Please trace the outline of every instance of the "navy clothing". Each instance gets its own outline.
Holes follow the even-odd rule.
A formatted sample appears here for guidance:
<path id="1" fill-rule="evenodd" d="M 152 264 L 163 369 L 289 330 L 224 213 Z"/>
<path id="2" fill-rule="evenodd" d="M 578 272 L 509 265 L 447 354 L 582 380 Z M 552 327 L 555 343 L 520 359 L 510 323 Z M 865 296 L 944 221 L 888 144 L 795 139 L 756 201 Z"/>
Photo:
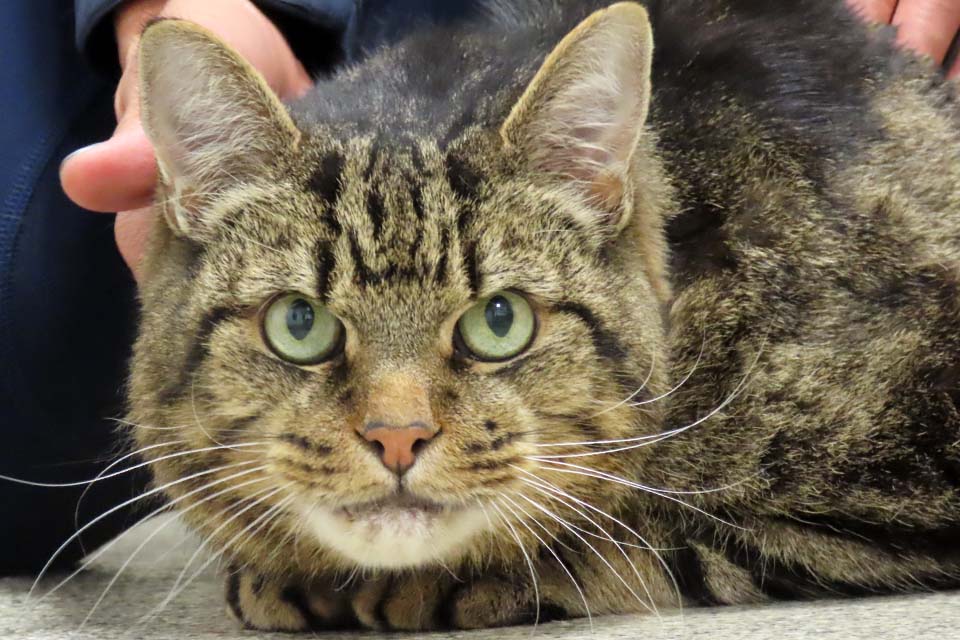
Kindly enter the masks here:
<path id="1" fill-rule="evenodd" d="M 339 36 L 346 28 L 355 13 L 356 0 L 257 0 L 256 4 L 279 26 L 307 68 L 316 70 L 332 63 L 330 56 L 338 50 Z M 96 68 L 103 70 L 118 70 L 118 65 L 112 23 L 112 11 L 125 0 L 75 0 L 75 37 L 77 47 Z M 318 32 L 328 32 L 334 37 L 319 37 Z"/>
<path id="2" fill-rule="evenodd" d="M 118 68 L 110 18 L 118 0 L 35 0 L 0 3 L 0 266 L 0 474 L 41 482 L 79 482 L 93 477 L 125 450 L 111 418 L 122 416 L 125 369 L 135 325 L 135 287 L 114 245 L 112 216 L 84 212 L 68 201 L 59 187 L 58 165 L 70 151 L 107 138 L 113 130 L 113 96 Z M 465 0 L 264 0 L 258 3 L 282 30 L 300 59 L 313 72 L 323 72 L 345 56 L 351 59 L 385 41 L 392 40 L 423 18 L 445 20 L 464 14 L 478 3 Z M 51 489 L 0 482 L 0 574 L 35 573 L 75 530 L 74 511 L 83 487 Z M 80 524 L 143 491 L 145 473 L 94 483 L 80 510 Z M 81 539 L 89 550 L 156 505 L 138 504 L 138 510 L 123 509 L 87 531 Z M 80 558 L 82 547 L 73 543 L 60 555 L 56 566 L 64 567 Z"/>
<path id="3" fill-rule="evenodd" d="M 0 474 L 47 482 L 67 482 L 93 478 L 116 445 L 112 424 L 104 417 L 120 415 L 124 360 L 131 340 L 134 287 L 113 245 L 112 217 L 84 213 L 69 202 L 58 187 L 58 163 L 69 151 L 110 136 L 113 86 L 84 66 L 73 45 L 73 16 L 69 5 L 60 0 L 0 3 L 0 61 L 0 227 L 0 429 Z M 43 489 L 0 483 L 0 503 L 4 517 L 0 526 L 0 574 L 36 570 L 74 530 L 74 511 L 81 489 Z M 88 518 L 119 502 L 136 488 L 136 478 L 126 478 L 94 485 L 83 512 Z M 93 529 L 83 540 L 93 546 L 122 524 L 122 514 Z M 73 547 L 65 559 L 76 558 L 79 547 Z"/>

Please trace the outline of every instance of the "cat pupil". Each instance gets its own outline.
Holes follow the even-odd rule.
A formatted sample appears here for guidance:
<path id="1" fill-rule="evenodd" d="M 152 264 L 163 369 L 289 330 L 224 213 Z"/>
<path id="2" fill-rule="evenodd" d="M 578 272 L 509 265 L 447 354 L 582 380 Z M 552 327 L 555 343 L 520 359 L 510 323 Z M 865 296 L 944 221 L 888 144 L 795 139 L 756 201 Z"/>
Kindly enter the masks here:
<path id="1" fill-rule="evenodd" d="M 508 300 L 502 296 L 494 296 L 488 303 L 485 309 L 485 317 L 488 325 L 492 332 L 498 337 L 504 337 L 508 334 L 513 322 L 513 312 L 512 307 Z"/>
<path id="2" fill-rule="evenodd" d="M 306 301 L 301 299 L 296 299 L 290 306 L 286 315 L 286 322 L 289 333 L 297 340 L 303 340 L 310 332 L 314 323 L 314 311 L 312 306 Z"/>

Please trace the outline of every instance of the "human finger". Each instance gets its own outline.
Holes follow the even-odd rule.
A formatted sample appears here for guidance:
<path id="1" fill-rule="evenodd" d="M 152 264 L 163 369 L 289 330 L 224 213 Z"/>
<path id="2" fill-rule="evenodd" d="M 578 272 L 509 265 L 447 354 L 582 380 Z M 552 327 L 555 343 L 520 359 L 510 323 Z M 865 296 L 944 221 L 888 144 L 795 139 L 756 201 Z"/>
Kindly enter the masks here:
<path id="1" fill-rule="evenodd" d="M 956 0 L 900 0 L 891 22 L 897 27 L 897 41 L 902 45 L 923 55 L 931 57 L 938 63 L 942 63 L 960 26 L 960 3 Z"/>
<path id="2" fill-rule="evenodd" d="M 871 22 L 886 24 L 890 23 L 897 5 L 897 0 L 847 0 L 847 4 L 860 16 Z"/>

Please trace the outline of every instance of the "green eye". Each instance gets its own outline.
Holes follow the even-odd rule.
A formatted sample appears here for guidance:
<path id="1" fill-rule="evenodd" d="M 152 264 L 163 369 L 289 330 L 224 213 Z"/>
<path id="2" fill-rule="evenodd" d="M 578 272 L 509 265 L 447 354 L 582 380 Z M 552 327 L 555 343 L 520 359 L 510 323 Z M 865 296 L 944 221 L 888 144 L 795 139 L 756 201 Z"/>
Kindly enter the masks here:
<path id="1" fill-rule="evenodd" d="M 287 294 L 276 299 L 269 306 L 263 319 L 263 333 L 269 346 L 279 357 L 290 362 L 303 365 L 316 364 L 328 359 L 337 353 L 342 346 L 343 324 L 322 305 L 297 294 Z"/>
<path id="2" fill-rule="evenodd" d="M 508 291 L 502 291 L 480 301 L 466 312 L 460 319 L 457 326 L 464 345 L 478 360 L 493 361 L 501 361 L 514 357 L 528 347 L 534 335 L 536 323 L 534 313 L 528 302 L 523 297 Z"/>

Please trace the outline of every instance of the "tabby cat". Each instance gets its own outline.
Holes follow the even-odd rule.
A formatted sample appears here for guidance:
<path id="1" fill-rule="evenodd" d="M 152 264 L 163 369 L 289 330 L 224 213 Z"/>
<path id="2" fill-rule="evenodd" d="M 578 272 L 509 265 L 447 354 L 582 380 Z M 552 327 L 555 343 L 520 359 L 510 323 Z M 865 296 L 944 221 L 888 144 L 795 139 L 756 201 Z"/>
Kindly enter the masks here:
<path id="1" fill-rule="evenodd" d="M 887 35 L 860 25 L 838 0 L 670 0 L 614 4 L 572 0 L 499 4 L 480 22 L 426 27 L 326 80 L 295 104 L 281 105 L 255 71 L 208 32 L 176 20 L 154 22 L 143 33 L 141 69 L 144 121 L 161 167 L 156 225 L 143 271 L 142 318 L 129 389 L 133 438 L 150 462 L 156 483 L 226 564 L 228 609 L 248 628 L 290 630 L 350 627 L 415 630 L 482 627 L 672 607 L 960 586 L 960 117 L 953 88 L 925 62 L 894 52 Z"/>

